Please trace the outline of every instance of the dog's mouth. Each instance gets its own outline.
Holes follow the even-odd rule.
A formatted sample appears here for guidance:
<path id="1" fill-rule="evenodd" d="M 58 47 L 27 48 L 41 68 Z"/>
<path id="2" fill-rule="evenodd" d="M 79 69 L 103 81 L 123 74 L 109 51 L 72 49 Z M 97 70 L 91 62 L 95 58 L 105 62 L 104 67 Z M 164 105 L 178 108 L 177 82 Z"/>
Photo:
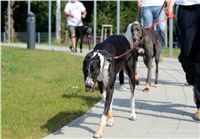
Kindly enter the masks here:
<path id="1" fill-rule="evenodd" d="M 88 92 L 94 92 L 95 88 L 96 87 L 92 86 L 85 85 L 85 91 Z"/>
<path id="2" fill-rule="evenodd" d="M 136 43 L 138 40 L 135 38 L 133 38 L 133 43 Z"/>
<path id="3" fill-rule="evenodd" d="M 89 77 L 87 77 L 85 83 L 85 91 L 88 92 L 94 92 L 95 88 L 95 82 Z"/>

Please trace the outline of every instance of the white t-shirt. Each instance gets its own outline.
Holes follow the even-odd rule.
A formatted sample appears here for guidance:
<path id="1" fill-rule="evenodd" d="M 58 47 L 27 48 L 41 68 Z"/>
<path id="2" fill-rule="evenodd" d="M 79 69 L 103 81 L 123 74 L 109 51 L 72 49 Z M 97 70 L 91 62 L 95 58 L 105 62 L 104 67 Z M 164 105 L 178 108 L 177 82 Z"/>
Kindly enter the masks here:
<path id="1" fill-rule="evenodd" d="M 70 13 L 68 12 L 71 12 L 72 13 L 74 17 L 68 16 L 67 19 L 67 23 L 68 25 L 77 26 L 81 26 L 83 25 L 81 15 L 82 12 L 86 11 L 85 7 L 84 6 L 81 2 L 77 1 L 76 2 L 72 3 L 74 2 L 68 2 L 65 7 L 64 12 Z"/>
<path id="2" fill-rule="evenodd" d="M 162 6 L 165 0 L 142 0 L 142 7 L 151 6 Z"/>
<path id="3" fill-rule="evenodd" d="M 179 5 L 191 5 L 200 4 L 200 0 L 176 0 L 176 4 Z"/>

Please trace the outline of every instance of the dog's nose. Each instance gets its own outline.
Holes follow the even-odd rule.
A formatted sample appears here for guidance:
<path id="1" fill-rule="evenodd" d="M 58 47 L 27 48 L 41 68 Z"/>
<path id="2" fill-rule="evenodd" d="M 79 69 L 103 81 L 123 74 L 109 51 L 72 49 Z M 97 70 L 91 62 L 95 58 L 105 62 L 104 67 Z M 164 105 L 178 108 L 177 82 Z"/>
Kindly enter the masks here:
<path id="1" fill-rule="evenodd" d="M 85 83 L 86 88 L 93 88 L 94 84 L 93 80 L 91 79 L 93 78 L 87 77 Z"/>

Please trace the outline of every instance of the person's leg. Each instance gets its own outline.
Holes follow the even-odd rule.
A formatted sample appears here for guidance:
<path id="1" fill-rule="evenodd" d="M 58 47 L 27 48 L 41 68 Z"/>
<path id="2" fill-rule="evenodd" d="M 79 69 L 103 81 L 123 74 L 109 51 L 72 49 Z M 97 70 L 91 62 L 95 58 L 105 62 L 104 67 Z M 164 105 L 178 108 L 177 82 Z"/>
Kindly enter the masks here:
<path id="1" fill-rule="evenodd" d="M 83 26 L 81 26 L 80 25 L 79 30 L 80 44 L 80 52 L 82 52 L 82 48 L 84 36 L 83 30 Z"/>
<path id="2" fill-rule="evenodd" d="M 165 36 L 166 26 L 165 13 L 163 9 L 158 17 L 157 21 L 154 21 L 159 23 L 157 26 L 157 30 L 160 36 L 161 40 L 161 46 L 162 44 L 161 52 L 162 52 L 166 44 L 165 41 Z M 154 17 L 155 19 L 156 17 L 155 16 L 157 16 L 159 14 L 161 7 L 157 7 L 155 12 Z"/>
<path id="3" fill-rule="evenodd" d="M 197 120 L 200 120 L 200 46 L 199 48 L 200 44 L 200 27 L 199 29 L 200 21 L 200 5 L 199 5 L 194 8 L 195 9 L 196 17 L 195 17 L 197 22 L 196 23 L 197 33 L 196 33 L 193 45 L 194 46 L 191 51 L 192 55 L 191 53 L 191 58 L 194 58 L 195 60 L 195 80 L 194 91 L 195 95 L 196 103 L 198 109 L 196 113 L 195 112 L 195 117 L 193 117 Z"/>
<path id="4" fill-rule="evenodd" d="M 154 25 L 153 24 L 153 13 L 152 15 L 151 7 L 142 7 L 141 14 L 142 14 L 143 26 L 146 27 Z"/>
<path id="5" fill-rule="evenodd" d="M 199 9 L 194 7 L 195 6 L 179 6 L 179 8 L 177 14 L 177 24 L 180 34 L 180 38 L 181 52 L 179 56 L 179 60 L 182 64 L 184 70 L 186 74 L 186 78 L 189 83 L 190 84 L 194 86 L 194 92 L 195 96 L 194 97 L 197 108 L 197 111 L 194 118 L 197 120 L 200 120 L 200 67 L 199 52 L 200 47 L 199 49 L 200 40 L 199 42 L 200 32 L 199 26 L 200 20 L 199 22 L 200 15 L 200 11 L 199 13 L 200 8 L 199 6 Z"/>
<path id="6" fill-rule="evenodd" d="M 119 80 L 120 86 L 123 85 L 124 85 L 124 75 L 123 68 L 119 73 Z"/>
<path id="7" fill-rule="evenodd" d="M 72 49 L 72 33 L 69 25 L 67 28 L 69 40 L 69 42 L 68 42 L 70 50 Z"/>
<path id="8" fill-rule="evenodd" d="M 69 26 L 69 35 L 71 40 L 71 44 L 72 46 L 71 51 L 74 52 L 75 51 L 76 41 L 75 27 L 73 26 Z"/>
<path id="9" fill-rule="evenodd" d="M 79 30 L 79 26 L 76 26 L 75 29 L 76 39 L 75 52 L 77 52 L 77 46 L 78 48 L 77 44 L 78 46 L 78 41 L 80 38 Z"/>

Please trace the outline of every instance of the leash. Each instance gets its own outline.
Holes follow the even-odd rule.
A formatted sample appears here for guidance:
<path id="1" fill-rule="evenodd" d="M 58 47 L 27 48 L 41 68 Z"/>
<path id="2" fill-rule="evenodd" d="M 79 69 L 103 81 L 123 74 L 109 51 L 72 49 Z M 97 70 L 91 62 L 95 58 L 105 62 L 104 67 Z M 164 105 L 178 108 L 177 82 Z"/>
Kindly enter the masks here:
<path id="1" fill-rule="evenodd" d="M 159 12 L 154 20 L 154 23 L 150 26 L 146 26 L 144 27 L 145 29 L 152 28 L 157 25 L 161 23 L 170 18 L 175 18 L 175 15 L 173 13 L 169 15 L 165 13 L 165 15 L 166 15 L 164 19 L 163 19 L 158 22 L 155 21 L 158 21 L 158 17 L 159 17 L 161 13 L 165 6 L 166 8 L 167 6 L 167 2 L 165 1 L 162 6 Z"/>
<path id="2" fill-rule="evenodd" d="M 114 56 L 113 55 L 112 60 L 116 61 L 118 59 L 128 54 L 132 51 L 137 47 L 138 47 L 141 42 L 143 42 L 145 35 L 144 35 L 141 40 L 138 41 L 134 43 L 132 48 L 121 54 L 122 55 Z"/>
<path id="3" fill-rule="evenodd" d="M 173 13 L 170 15 L 166 15 L 166 17 L 158 22 L 154 22 L 154 24 L 150 26 L 146 26 L 143 28 L 147 29 L 152 28 L 157 25 L 163 22 L 168 19 L 173 18 L 175 18 L 175 15 Z"/>

